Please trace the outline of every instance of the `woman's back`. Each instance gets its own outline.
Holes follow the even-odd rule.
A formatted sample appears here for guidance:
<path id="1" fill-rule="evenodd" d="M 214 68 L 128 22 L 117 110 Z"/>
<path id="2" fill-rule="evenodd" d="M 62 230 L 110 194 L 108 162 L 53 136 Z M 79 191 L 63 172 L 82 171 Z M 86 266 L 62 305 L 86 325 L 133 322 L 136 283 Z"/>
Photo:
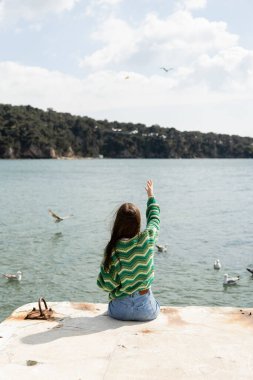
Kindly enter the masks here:
<path id="1" fill-rule="evenodd" d="M 97 281 L 98 286 L 109 293 L 109 313 L 113 318 L 128 320 L 148 320 L 156 318 L 159 311 L 159 306 L 153 296 L 151 289 L 151 285 L 154 279 L 154 247 L 159 230 L 160 220 L 160 209 L 153 195 L 153 182 L 149 180 L 146 187 L 148 197 L 146 213 L 147 220 L 147 224 L 146 228 L 143 232 L 133 233 L 133 231 L 139 230 L 140 222 L 140 214 L 137 208 L 132 204 L 127 203 L 122 205 L 118 211 L 114 224 L 111 238 L 106 248 L 104 261 L 101 265 L 100 272 Z M 141 311 L 138 305 L 139 303 L 146 310 Z M 124 214 L 125 216 L 126 224 L 124 224 Z"/>

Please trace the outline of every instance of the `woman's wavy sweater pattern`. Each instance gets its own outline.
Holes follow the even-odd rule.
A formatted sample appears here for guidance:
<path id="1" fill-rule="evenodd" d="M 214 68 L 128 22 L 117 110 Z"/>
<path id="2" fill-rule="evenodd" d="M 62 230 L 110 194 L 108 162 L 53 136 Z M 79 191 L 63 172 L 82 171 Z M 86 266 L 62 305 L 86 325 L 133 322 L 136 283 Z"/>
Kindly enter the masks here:
<path id="1" fill-rule="evenodd" d="M 145 230 L 132 238 L 127 240 L 118 240 L 115 251 L 112 254 L 112 261 L 108 272 L 104 271 L 103 263 L 101 266 L 99 275 L 97 281 L 98 286 L 109 293 L 109 298 L 112 299 L 126 296 L 138 291 L 149 288 L 154 279 L 154 245 L 158 234 L 160 223 L 160 209 L 154 197 L 149 197 L 147 203 L 146 215 L 147 221 L 147 225 Z"/>

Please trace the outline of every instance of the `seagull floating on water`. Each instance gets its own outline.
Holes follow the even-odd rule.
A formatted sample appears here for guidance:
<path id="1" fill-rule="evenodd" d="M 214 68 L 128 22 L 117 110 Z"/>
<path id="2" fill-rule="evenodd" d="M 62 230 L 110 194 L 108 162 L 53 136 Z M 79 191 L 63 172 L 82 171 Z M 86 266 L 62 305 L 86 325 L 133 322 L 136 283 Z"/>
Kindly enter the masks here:
<path id="1" fill-rule="evenodd" d="M 160 252 L 166 252 L 167 250 L 167 245 L 156 245 L 156 247 L 159 253 Z"/>
<path id="2" fill-rule="evenodd" d="M 17 271 L 17 273 L 15 274 L 2 274 L 2 277 L 7 278 L 5 279 L 10 280 L 21 281 L 22 277 L 22 273 L 21 271 Z"/>
<path id="3" fill-rule="evenodd" d="M 214 262 L 214 269 L 218 269 L 217 270 L 221 269 L 221 264 L 219 259 L 216 259 Z"/>
<path id="4" fill-rule="evenodd" d="M 51 216 L 55 219 L 55 223 L 58 223 L 73 216 L 72 214 L 71 214 L 67 216 L 62 217 L 56 214 L 50 209 L 48 211 Z"/>
<path id="5" fill-rule="evenodd" d="M 253 276 L 253 269 L 247 268 L 246 267 L 247 271 L 249 271 Z"/>
<path id="6" fill-rule="evenodd" d="M 240 276 L 233 277 L 229 277 L 228 274 L 225 274 L 224 277 L 223 285 L 233 285 L 237 284 L 238 280 L 239 282 Z"/>

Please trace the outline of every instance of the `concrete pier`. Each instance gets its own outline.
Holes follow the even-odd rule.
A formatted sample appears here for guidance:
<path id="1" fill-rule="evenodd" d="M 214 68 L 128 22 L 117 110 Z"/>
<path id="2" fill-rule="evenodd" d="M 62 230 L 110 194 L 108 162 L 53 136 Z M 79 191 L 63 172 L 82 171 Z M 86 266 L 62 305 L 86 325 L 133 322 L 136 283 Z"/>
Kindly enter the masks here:
<path id="1" fill-rule="evenodd" d="M 10 317 L 0 324 L 0 380 L 43 380 L 47 379 L 58 380 L 155 380 L 202 379 L 242 380 L 252 379 L 253 363 L 253 309 L 209 307 L 163 307 L 157 320 L 150 322 L 125 322 L 114 320 L 106 315 L 107 304 L 99 304 L 61 302 L 57 303 L 49 302 L 48 306 L 54 311 L 52 320 L 48 321 L 23 319 L 36 303 L 23 306 L 15 311 Z"/>

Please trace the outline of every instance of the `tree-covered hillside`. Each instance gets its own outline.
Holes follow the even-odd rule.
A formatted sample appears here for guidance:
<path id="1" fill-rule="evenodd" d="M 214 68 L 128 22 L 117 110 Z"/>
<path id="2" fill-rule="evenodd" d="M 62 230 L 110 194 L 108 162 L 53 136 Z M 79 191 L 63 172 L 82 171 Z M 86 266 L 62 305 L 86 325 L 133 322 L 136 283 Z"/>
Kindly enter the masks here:
<path id="1" fill-rule="evenodd" d="M 29 106 L 16 106 L 0 104 L 0 158 L 47 158 L 70 157 L 97 157 L 102 156 L 106 158 L 215 158 L 253 158 L 253 138 L 210 133 L 190 132 L 180 132 L 173 128 L 166 128 L 155 125 L 148 127 L 142 124 L 111 122 L 104 120 L 95 120 L 88 117 L 75 116 L 68 113 L 60 113 L 50 109 L 45 111 Z"/>

